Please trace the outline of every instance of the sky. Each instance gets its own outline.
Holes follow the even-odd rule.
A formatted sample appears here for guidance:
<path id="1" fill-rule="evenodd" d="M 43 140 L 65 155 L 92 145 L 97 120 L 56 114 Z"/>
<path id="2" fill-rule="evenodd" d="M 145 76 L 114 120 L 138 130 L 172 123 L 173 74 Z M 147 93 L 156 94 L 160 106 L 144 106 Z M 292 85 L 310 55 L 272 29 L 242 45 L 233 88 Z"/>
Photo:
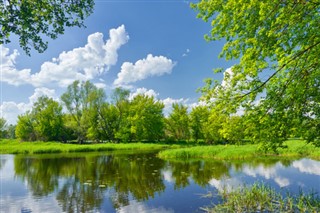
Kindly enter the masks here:
<path id="1" fill-rule="evenodd" d="M 16 124 L 17 116 L 31 109 L 33 104 L 40 96 L 45 95 L 59 101 L 59 97 L 66 91 L 67 86 L 75 80 L 89 80 L 98 87 L 104 89 L 109 97 L 113 89 L 120 86 L 131 90 L 131 98 L 136 94 L 145 94 L 153 96 L 165 104 L 165 111 L 169 113 L 172 103 L 182 103 L 191 107 L 197 105 L 200 94 L 195 91 L 204 85 L 203 80 L 209 77 L 221 81 L 224 73 L 214 74 L 213 69 L 219 67 L 225 69 L 230 68 L 234 63 L 218 58 L 225 41 L 206 42 L 203 36 L 209 33 L 211 28 L 209 23 L 197 18 L 197 12 L 190 8 L 190 2 L 178 0 L 96 0 L 94 11 L 85 21 L 86 28 L 66 28 L 65 33 L 54 40 L 43 38 L 49 42 L 48 48 L 43 54 L 31 50 L 31 56 L 26 55 L 24 51 L 20 48 L 18 39 L 15 35 L 11 35 L 11 43 L 0 46 L 1 95 L 0 117 L 4 117 L 9 124 Z"/>

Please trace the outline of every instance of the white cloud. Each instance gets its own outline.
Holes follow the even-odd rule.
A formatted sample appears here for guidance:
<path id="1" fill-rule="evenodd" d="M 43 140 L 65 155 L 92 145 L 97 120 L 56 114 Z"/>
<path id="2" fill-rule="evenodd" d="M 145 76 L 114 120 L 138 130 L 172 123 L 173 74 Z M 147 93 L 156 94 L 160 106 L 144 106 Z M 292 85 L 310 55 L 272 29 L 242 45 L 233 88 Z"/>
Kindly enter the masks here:
<path id="1" fill-rule="evenodd" d="M 17 120 L 18 115 L 22 114 L 31 109 L 31 106 L 25 103 L 6 102 L 3 102 L 0 107 L 1 114 L 6 120 L 8 124 L 15 124 Z"/>
<path id="2" fill-rule="evenodd" d="M 104 83 L 100 82 L 101 83 L 94 83 L 95 86 L 100 89 L 106 89 L 107 87 L 108 86 Z"/>
<path id="3" fill-rule="evenodd" d="M 19 55 L 19 52 L 15 49 L 11 54 L 9 48 L 7 48 L 2 45 L 0 45 L 0 63 L 1 81 L 6 82 L 9 84 L 17 86 L 22 84 L 26 84 L 30 80 L 30 76 L 31 70 L 29 69 L 25 69 L 18 71 L 15 66 L 16 64 L 16 59 Z"/>
<path id="4" fill-rule="evenodd" d="M 50 89 L 43 87 L 39 87 L 41 88 L 35 88 L 34 93 L 34 94 L 29 97 L 29 103 L 32 104 L 36 102 L 38 98 L 42 96 L 46 96 L 53 99 L 57 101 L 59 99 L 56 96 L 55 91 L 54 89 Z"/>
<path id="5" fill-rule="evenodd" d="M 140 88 L 136 89 L 136 91 L 130 94 L 129 99 L 130 100 L 131 100 L 138 95 L 145 95 L 149 97 L 151 97 L 158 98 L 156 97 L 160 94 L 158 93 L 157 93 L 153 90 L 151 89 L 149 90 L 143 87 L 144 88 Z"/>
<path id="6" fill-rule="evenodd" d="M 122 85 L 134 82 L 145 79 L 145 78 L 153 76 L 160 76 L 162 75 L 171 73 L 173 68 L 173 67 L 177 64 L 170 59 L 169 59 L 163 56 L 153 56 L 152 54 L 148 54 L 147 58 L 136 61 L 135 64 L 129 63 L 131 62 L 124 62 L 121 67 L 121 71 L 119 72 L 116 80 L 114 81 L 114 85 Z"/>
<path id="7" fill-rule="evenodd" d="M 44 95 L 54 99 L 54 100 L 58 101 L 58 99 L 55 93 L 55 90 L 43 87 L 41 88 L 36 88 L 34 92 L 34 94 L 29 97 L 29 102 L 27 103 L 22 102 L 20 103 L 16 103 L 11 101 L 7 102 L 3 102 L 0 106 L 0 111 L 2 116 L 6 119 L 8 124 L 16 124 L 18 115 L 19 115 L 23 114 L 29 110 L 31 110 L 33 105 L 37 100 L 39 97 L 44 96 Z"/>
<path id="8" fill-rule="evenodd" d="M 103 40 L 103 34 L 98 32 L 88 36 L 87 44 L 83 47 L 76 48 L 70 51 L 62 52 L 58 57 L 46 62 L 42 64 L 39 72 L 32 74 L 30 69 L 18 70 L 15 67 L 15 60 L 19 54 L 16 49 L 10 54 L 8 48 L 1 47 L 1 60 L 3 61 L 2 70 L 2 81 L 6 82 L 13 85 L 30 84 L 37 87 L 39 86 L 57 84 L 62 87 L 66 87 L 75 80 L 90 80 L 109 70 L 111 66 L 115 65 L 117 63 L 118 55 L 117 50 L 128 41 L 129 37 L 125 30 L 125 26 L 123 25 L 115 29 L 110 29 L 109 34 L 110 38 L 105 42 Z"/>

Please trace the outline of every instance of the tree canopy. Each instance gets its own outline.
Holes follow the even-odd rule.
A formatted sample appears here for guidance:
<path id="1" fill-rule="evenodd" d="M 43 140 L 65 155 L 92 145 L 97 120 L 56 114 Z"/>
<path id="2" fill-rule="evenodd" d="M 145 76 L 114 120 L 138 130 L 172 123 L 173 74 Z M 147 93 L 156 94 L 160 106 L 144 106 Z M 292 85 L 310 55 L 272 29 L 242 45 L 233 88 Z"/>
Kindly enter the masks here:
<path id="1" fill-rule="evenodd" d="M 0 34 L 0 44 L 10 43 L 10 34 L 16 34 L 19 38 L 20 45 L 27 54 L 30 54 L 31 47 L 41 53 L 47 49 L 48 42 L 41 39 L 43 35 L 51 38 L 56 39 L 59 34 L 63 34 L 66 27 L 78 26 L 79 27 L 84 27 L 83 20 L 93 12 L 94 0 L 73 0 L 69 1 L 65 0 L 57 0 L 53 1 L 49 0 L 43 0 L 39 1 L 33 0 L 5 0 L 0 2 L 0 25 L 1 29 Z"/>
<path id="2" fill-rule="evenodd" d="M 310 141 L 315 141 L 319 136 L 320 123 L 319 119 L 320 115 L 320 33 L 319 29 L 320 17 L 320 0 L 285 1 L 281 0 L 269 1 L 203 0 L 191 6 L 198 12 L 198 17 L 207 22 L 210 21 L 212 28 L 210 33 L 204 37 L 209 41 L 225 39 L 225 43 L 220 56 L 228 60 L 238 59 L 238 63 L 225 73 L 223 83 L 207 79 L 206 84 L 201 90 L 203 94 L 203 98 L 223 111 L 229 113 L 234 113 L 241 107 L 251 112 L 251 116 L 255 116 L 255 126 L 260 124 L 266 128 L 274 129 L 268 133 L 268 141 L 277 138 L 287 138 L 294 128 L 302 129 L 301 136 Z M 272 123 L 276 123 L 279 127 L 275 128 Z M 216 71 L 221 72 L 221 68 Z"/>

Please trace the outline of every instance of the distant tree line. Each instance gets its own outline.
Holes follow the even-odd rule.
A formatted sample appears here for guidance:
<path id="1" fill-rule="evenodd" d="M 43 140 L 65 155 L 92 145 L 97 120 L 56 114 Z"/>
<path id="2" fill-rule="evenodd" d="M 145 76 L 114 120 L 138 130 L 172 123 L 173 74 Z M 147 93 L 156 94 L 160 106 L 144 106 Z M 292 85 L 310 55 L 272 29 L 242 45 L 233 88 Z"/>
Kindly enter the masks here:
<path id="1" fill-rule="evenodd" d="M 260 125 L 255 125 L 254 116 L 247 113 L 241 116 L 234 114 L 232 115 L 223 113 L 212 106 L 197 106 L 188 111 L 188 107 L 182 104 L 174 103 L 171 112 L 168 116 L 164 116 L 164 104 L 153 97 L 141 94 L 129 99 L 130 91 L 122 88 L 115 88 L 108 103 L 104 90 L 98 88 L 89 81 L 84 82 L 76 81 L 68 86 L 67 90 L 61 97 L 61 103 L 45 96 L 39 97 L 37 101 L 33 104 L 32 110 L 18 116 L 18 121 L 16 126 L 12 126 L 10 131 L 3 118 L 2 137 L 12 138 L 13 131 L 18 139 L 25 141 L 77 141 L 78 143 L 91 142 L 111 142 L 116 143 L 120 142 L 155 141 L 189 141 L 202 142 L 210 144 L 224 143 L 239 144 L 245 140 L 254 142 L 267 135 L 268 128 L 262 130 Z M 286 137 L 300 136 L 296 128 L 288 128 L 286 131 Z"/>

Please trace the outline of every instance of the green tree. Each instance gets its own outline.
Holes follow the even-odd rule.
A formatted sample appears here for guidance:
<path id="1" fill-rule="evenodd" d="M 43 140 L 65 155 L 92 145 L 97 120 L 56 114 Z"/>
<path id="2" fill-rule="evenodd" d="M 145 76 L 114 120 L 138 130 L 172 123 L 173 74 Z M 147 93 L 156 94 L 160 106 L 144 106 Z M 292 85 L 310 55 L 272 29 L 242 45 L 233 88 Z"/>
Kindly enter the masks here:
<path id="1" fill-rule="evenodd" d="M 58 102 L 53 100 L 53 99 L 46 96 L 40 96 L 34 104 L 32 109 L 32 113 L 34 118 L 34 124 L 33 124 L 38 140 L 47 141 L 57 141 L 62 140 L 64 126 L 63 121 L 62 106 Z"/>
<path id="2" fill-rule="evenodd" d="M 10 124 L 7 128 L 6 133 L 6 138 L 13 139 L 15 139 L 16 138 L 15 133 L 15 131 L 16 125 L 14 125 Z"/>
<path id="3" fill-rule="evenodd" d="M 95 85 L 88 81 L 85 82 L 75 81 L 70 85 L 69 85 L 66 92 L 62 94 L 61 99 L 65 106 L 71 116 L 68 118 L 72 119 L 68 122 L 74 130 L 77 135 L 78 139 L 77 139 L 79 143 L 83 143 L 87 139 L 88 130 L 93 123 L 93 119 L 96 119 L 97 114 L 89 114 L 94 112 L 94 110 L 90 110 L 91 108 L 95 108 L 97 103 L 101 103 L 101 99 L 104 99 L 104 92 L 97 88 Z"/>
<path id="4" fill-rule="evenodd" d="M 15 133 L 16 137 L 24 141 L 35 141 L 36 139 L 36 133 L 34 127 L 34 119 L 31 113 L 29 111 L 22 115 L 20 115 L 18 116 L 17 127 L 16 125 Z"/>
<path id="5" fill-rule="evenodd" d="M 52 99 L 45 96 L 40 96 L 34 104 L 31 111 L 29 111 L 22 115 L 18 116 L 18 120 L 17 125 L 15 128 L 15 135 L 20 139 L 26 141 L 42 140 L 43 141 L 54 141 L 63 139 L 64 129 L 63 116 L 62 112 L 62 108 L 60 104 Z"/>
<path id="6" fill-rule="evenodd" d="M 4 138 L 5 136 L 6 129 L 7 127 L 7 123 L 6 119 L 2 118 L 0 118 L 0 138 Z"/>
<path id="7" fill-rule="evenodd" d="M 8 0 L 0 2 L 0 25 L 1 29 L 0 34 L 0 44 L 9 43 L 11 33 L 16 34 L 19 38 L 20 45 L 26 53 L 30 55 L 31 46 L 40 53 L 47 50 L 48 42 L 42 40 L 42 35 L 49 37 L 52 39 L 56 39 L 59 34 L 63 34 L 65 30 L 65 27 L 69 27 L 73 26 L 84 27 L 83 20 L 93 12 L 94 2 L 93 0 L 79 0 L 75 1 L 55 0 L 56 1 L 44 0 L 39 1 L 31 0 Z"/>
<path id="8" fill-rule="evenodd" d="M 320 129 L 320 115 L 320 68 L 319 63 L 320 41 L 320 33 L 319 29 L 320 17 L 319 13 L 320 7 L 320 0 L 310 1 L 305 0 L 299 1 L 285 1 L 279 0 L 269 1 L 202 0 L 191 6 L 199 12 L 198 17 L 211 22 L 212 29 L 210 34 L 205 36 L 208 41 L 219 40 L 224 38 L 226 42 L 220 56 L 228 60 L 239 59 L 239 63 L 233 66 L 230 72 L 225 72 L 225 78 L 223 83 L 206 80 L 206 86 L 202 88 L 205 100 L 214 100 L 215 104 L 220 106 L 222 110 L 233 113 L 241 106 L 249 110 L 259 110 L 258 120 L 268 119 L 263 121 L 264 127 L 271 126 L 269 138 L 277 138 L 277 135 L 289 135 L 290 127 L 280 133 L 272 127 L 271 123 L 276 123 L 284 128 L 287 123 L 287 118 L 281 116 L 288 116 L 295 121 L 296 127 L 304 130 L 300 135 L 310 141 L 315 141 L 319 138 L 320 130 L 315 133 L 314 129 Z M 270 142 L 281 145 L 286 136 L 279 140 Z M 256 103 L 259 99 L 264 101 Z"/>
<path id="9" fill-rule="evenodd" d="M 243 123 L 242 117 L 236 115 L 232 115 L 234 116 L 226 117 L 226 119 L 222 124 L 222 126 L 220 130 L 220 133 L 225 140 L 229 143 L 236 144 L 234 143 L 240 144 L 242 140 L 243 140 L 245 135 L 244 132 L 245 129 Z"/>
<path id="10" fill-rule="evenodd" d="M 103 124 L 101 119 L 103 118 L 102 112 L 102 108 L 105 102 L 106 97 L 105 92 L 101 89 L 96 88 L 91 90 L 88 95 L 88 101 L 89 105 L 87 106 L 87 110 L 83 110 L 83 115 L 84 119 L 81 119 L 85 122 L 89 124 L 88 127 L 87 134 L 86 136 L 90 139 L 92 139 L 98 141 L 102 139 L 107 139 L 106 136 Z"/>
<path id="11" fill-rule="evenodd" d="M 133 98 L 130 104 L 129 118 L 128 118 L 131 124 L 131 134 L 133 134 L 134 139 L 139 141 L 144 140 L 153 141 L 162 139 L 164 134 L 164 121 L 163 110 L 164 106 L 162 102 L 154 100 L 154 97 L 150 97 L 145 95 L 138 95 Z"/>
<path id="12" fill-rule="evenodd" d="M 169 116 L 165 121 L 166 123 L 166 133 L 168 137 L 177 140 L 188 140 L 190 137 L 189 123 L 188 108 L 182 104 L 181 104 L 176 103 L 172 104 L 172 111 Z"/>
<path id="13" fill-rule="evenodd" d="M 118 141 L 123 141 L 127 142 L 132 140 L 131 136 L 130 123 L 128 120 L 129 110 L 130 104 L 129 99 L 130 91 L 119 87 L 114 90 L 112 96 L 112 102 L 115 107 L 116 107 L 117 113 L 117 118 L 115 121 L 115 139 Z"/>
<path id="14" fill-rule="evenodd" d="M 200 139 L 204 139 L 204 131 L 208 121 L 209 114 L 209 110 L 207 106 L 196 106 L 198 107 L 194 107 L 190 113 L 190 125 L 192 138 L 196 141 L 197 141 Z"/>
<path id="15" fill-rule="evenodd" d="M 204 136 L 206 143 L 220 143 L 224 141 L 223 135 L 221 133 L 222 125 L 223 123 L 226 119 L 226 115 L 221 113 L 221 112 L 213 108 L 212 110 L 211 108 L 209 115 L 208 120 L 204 128 Z"/>

